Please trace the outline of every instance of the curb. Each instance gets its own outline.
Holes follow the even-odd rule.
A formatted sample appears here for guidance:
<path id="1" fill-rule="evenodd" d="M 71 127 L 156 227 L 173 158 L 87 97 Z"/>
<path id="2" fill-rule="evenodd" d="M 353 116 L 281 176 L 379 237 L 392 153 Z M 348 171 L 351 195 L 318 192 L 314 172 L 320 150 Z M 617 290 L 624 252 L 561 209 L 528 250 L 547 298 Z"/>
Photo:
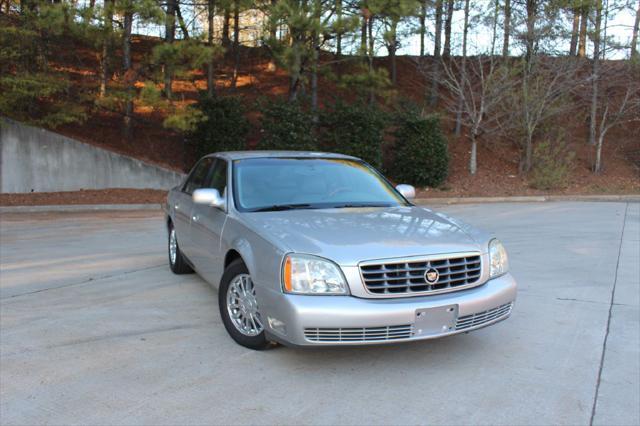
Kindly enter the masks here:
<path id="1" fill-rule="evenodd" d="M 635 195 L 556 195 L 534 196 L 489 197 L 454 197 L 442 198 L 438 197 L 430 198 L 416 198 L 413 202 L 420 205 L 427 204 L 444 204 L 497 203 L 545 202 L 562 201 L 621 202 L 640 202 L 640 195 Z"/>
<path id="2" fill-rule="evenodd" d="M 52 212 L 80 212 L 103 211 L 138 211 L 142 210 L 149 211 L 162 211 L 162 204 L 152 203 L 150 204 L 96 204 L 92 205 L 88 204 L 66 205 L 49 205 L 27 206 L 0 206 L 0 213 L 29 213 Z"/>

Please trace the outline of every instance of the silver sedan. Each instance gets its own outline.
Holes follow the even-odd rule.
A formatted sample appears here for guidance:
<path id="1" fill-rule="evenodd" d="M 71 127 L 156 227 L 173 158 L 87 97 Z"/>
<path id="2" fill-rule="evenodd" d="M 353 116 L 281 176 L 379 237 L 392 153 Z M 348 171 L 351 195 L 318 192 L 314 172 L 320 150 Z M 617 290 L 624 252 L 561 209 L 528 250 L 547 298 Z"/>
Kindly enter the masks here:
<path id="1" fill-rule="evenodd" d="M 410 185 L 393 186 L 377 171 L 360 159 L 344 155 L 308 152 L 277 152 L 255 151 L 218 153 L 204 157 L 195 165 L 182 184 L 169 191 L 166 209 L 169 261 L 172 271 L 177 274 L 195 272 L 218 289 L 220 314 L 227 331 L 238 344 L 254 349 L 263 349 L 274 341 L 293 346 L 345 345 L 375 344 L 430 339 L 473 330 L 505 319 L 510 315 L 516 296 L 516 283 L 509 273 L 506 250 L 497 239 L 445 215 L 411 204 L 416 192 Z"/>

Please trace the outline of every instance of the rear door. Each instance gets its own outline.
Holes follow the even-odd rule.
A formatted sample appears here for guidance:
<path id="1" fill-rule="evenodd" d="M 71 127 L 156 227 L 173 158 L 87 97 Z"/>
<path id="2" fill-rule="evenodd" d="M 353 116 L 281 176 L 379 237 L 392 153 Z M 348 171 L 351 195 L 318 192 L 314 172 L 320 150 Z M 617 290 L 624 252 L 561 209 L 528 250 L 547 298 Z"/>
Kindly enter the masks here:
<path id="1" fill-rule="evenodd" d="M 177 192 L 174 201 L 174 218 L 179 248 L 193 264 L 192 256 L 194 252 L 194 245 L 190 237 L 190 226 L 193 206 L 192 195 L 193 191 L 204 186 L 207 180 L 215 158 L 207 157 L 200 160 L 192 170 L 181 191 Z"/>
<path id="2" fill-rule="evenodd" d="M 221 236 L 227 216 L 226 209 L 221 209 L 204 205 L 194 204 L 192 211 L 190 235 L 194 245 L 193 262 L 202 276 L 210 283 L 217 285 L 223 273 L 224 253 L 221 252 Z M 206 183 L 206 187 L 216 189 L 228 203 L 227 185 L 228 173 L 228 162 L 220 158 L 216 158 L 211 172 Z"/>

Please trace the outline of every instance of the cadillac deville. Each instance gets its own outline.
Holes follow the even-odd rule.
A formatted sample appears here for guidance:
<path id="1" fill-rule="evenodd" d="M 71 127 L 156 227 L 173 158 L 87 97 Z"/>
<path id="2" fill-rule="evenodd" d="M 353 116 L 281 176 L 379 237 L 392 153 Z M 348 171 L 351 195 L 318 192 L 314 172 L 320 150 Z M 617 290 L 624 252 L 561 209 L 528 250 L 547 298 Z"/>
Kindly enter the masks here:
<path id="1" fill-rule="evenodd" d="M 218 303 L 223 324 L 231 337 L 239 344 L 252 349 L 262 349 L 275 342 L 293 346 L 357 345 L 412 341 L 436 338 L 469 331 L 494 324 L 510 316 L 516 296 L 516 284 L 509 272 L 507 253 L 499 240 L 445 215 L 411 203 L 416 191 L 409 185 L 392 186 L 379 172 L 361 160 L 345 155 L 309 152 L 280 152 L 254 151 L 218 153 L 206 156 L 197 163 L 182 184 L 169 191 L 165 209 L 170 269 L 177 274 L 196 272 L 218 290 Z"/>

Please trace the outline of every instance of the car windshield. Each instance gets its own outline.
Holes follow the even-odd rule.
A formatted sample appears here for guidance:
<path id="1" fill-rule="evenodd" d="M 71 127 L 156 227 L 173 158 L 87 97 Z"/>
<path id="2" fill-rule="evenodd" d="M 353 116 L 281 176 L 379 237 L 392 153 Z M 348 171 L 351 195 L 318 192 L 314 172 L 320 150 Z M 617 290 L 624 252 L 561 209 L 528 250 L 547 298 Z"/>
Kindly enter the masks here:
<path id="1" fill-rule="evenodd" d="M 333 158 L 253 158 L 234 161 L 233 173 L 234 183 L 234 198 L 236 206 L 240 211 L 268 211 L 313 208 L 384 207 L 407 205 L 407 203 L 381 175 L 363 162 L 354 160 Z"/>

